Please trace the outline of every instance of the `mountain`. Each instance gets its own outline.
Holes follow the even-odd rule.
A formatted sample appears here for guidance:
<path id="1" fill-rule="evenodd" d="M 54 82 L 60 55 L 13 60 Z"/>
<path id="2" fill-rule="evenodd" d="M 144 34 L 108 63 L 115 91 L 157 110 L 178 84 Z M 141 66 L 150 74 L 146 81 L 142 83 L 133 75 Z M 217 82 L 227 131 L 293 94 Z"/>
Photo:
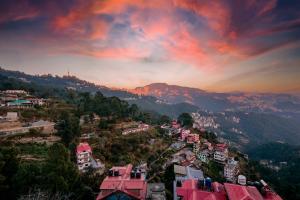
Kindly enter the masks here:
<path id="1" fill-rule="evenodd" d="M 170 103 L 183 103 L 183 102 L 195 105 L 196 106 L 203 110 L 207 110 L 216 112 L 227 111 L 240 111 L 259 112 L 270 113 L 288 117 L 294 117 L 300 120 L 300 95 L 286 94 L 258 93 L 245 93 L 241 92 L 231 93 L 220 93 L 208 92 L 200 89 L 173 85 L 169 85 L 165 83 L 152 83 L 154 84 L 147 85 L 143 87 L 138 87 L 129 91 L 129 92 L 140 95 L 148 95 L 153 96 L 163 101 Z"/>
<path id="2" fill-rule="evenodd" d="M 188 113 L 195 112 L 200 109 L 198 107 L 191 104 L 185 103 L 177 103 L 171 104 L 161 101 L 154 97 L 150 96 L 140 96 L 137 98 L 131 98 L 126 100 L 131 104 L 135 104 L 137 105 L 141 108 L 146 111 L 154 111 L 158 113 L 163 115 L 167 115 L 173 118 L 177 118 L 181 113 L 186 112 Z"/>
<path id="3" fill-rule="evenodd" d="M 124 90 L 112 89 L 105 86 L 95 84 L 78 78 L 74 76 L 64 76 L 62 77 L 58 76 L 54 76 L 50 74 L 44 75 L 30 75 L 22 72 L 16 71 L 6 70 L 0 67 L 0 75 L 12 79 L 26 83 L 30 84 L 34 84 L 43 87 L 61 89 L 75 90 L 81 92 L 87 92 L 94 93 L 100 91 L 104 95 L 109 97 L 114 96 L 127 101 L 131 104 L 135 103 L 143 110 L 152 111 L 169 116 L 175 118 L 183 112 L 194 112 L 198 110 L 198 107 L 187 103 L 175 103 L 169 104 L 161 101 L 154 97 L 150 98 L 146 96 L 142 97 Z"/>

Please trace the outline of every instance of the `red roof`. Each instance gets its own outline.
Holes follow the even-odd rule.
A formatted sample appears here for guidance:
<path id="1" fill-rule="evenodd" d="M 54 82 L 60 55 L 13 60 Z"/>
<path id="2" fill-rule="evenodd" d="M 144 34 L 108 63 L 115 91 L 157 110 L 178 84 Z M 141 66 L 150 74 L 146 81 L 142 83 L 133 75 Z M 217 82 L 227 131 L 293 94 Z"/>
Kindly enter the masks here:
<path id="1" fill-rule="evenodd" d="M 282 200 L 282 198 L 277 194 L 269 189 L 265 192 L 267 193 L 264 195 L 264 199 L 267 200 Z"/>
<path id="2" fill-rule="evenodd" d="M 143 177 L 139 178 L 131 178 L 130 175 L 133 166 L 130 164 L 126 166 L 115 167 L 111 168 L 111 170 L 119 172 L 119 176 L 107 176 L 102 183 L 100 187 L 101 192 L 99 194 L 97 198 L 97 200 L 105 199 L 108 196 L 112 195 L 117 192 L 121 192 L 126 194 L 134 198 L 139 199 L 145 199 L 147 187 L 147 184 Z"/>
<path id="3" fill-rule="evenodd" d="M 80 143 L 77 147 L 76 152 L 77 150 L 77 154 L 78 154 L 85 151 L 87 152 L 91 152 L 92 151 L 90 145 L 89 144 L 85 142 L 86 143 Z"/>
<path id="4" fill-rule="evenodd" d="M 216 144 L 216 150 L 223 151 L 227 148 L 227 145 L 225 144 Z"/>
<path id="5" fill-rule="evenodd" d="M 201 190 L 197 188 L 197 180 L 189 179 L 190 180 L 186 180 L 182 183 L 182 187 L 177 187 L 176 189 L 176 193 L 177 195 L 182 197 L 182 200 L 206 200 L 226 200 L 226 194 L 224 190 L 217 191 L 213 191 L 213 192 Z"/>
<path id="6" fill-rule="evenodd" d="M 229 200 L 265 200 L 255 186 L 244 186 L 233 184 L 228 183 L 224 183 L 225 188 L 228 196 Z"/>

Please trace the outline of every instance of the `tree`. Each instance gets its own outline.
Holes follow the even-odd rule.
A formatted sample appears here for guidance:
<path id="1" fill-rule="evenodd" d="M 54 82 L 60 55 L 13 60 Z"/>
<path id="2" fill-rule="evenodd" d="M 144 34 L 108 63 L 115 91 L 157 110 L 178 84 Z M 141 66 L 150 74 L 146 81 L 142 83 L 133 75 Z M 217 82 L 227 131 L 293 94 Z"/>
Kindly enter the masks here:
<path id="1" fill-rule="evenodd" d="M 171 123 L 171 121 L 170 117 L 167 116 L 167 115 L 164 115 L 160 116 L 159 120 L 159 124 L 167 124 Z"/>
<path id="2" fill-rule="evenodd" d="M 190 114 L 188 113 L 182 113 L 178 118 L 178 120 L 182 126 L 188 127 L 192 127 L 193 123 L 193 120 Z"/>
<path id="3" fill-rule="evenodd" d="M 69 153 L 67 149 L 61 144 L 59 143 L 54 143 L 49 149 L 45 167 L 44 169 L 45 179 L 45 185 L 46 183 L 48 189 L 52 192 L 59 192 L 68 193 L 76 191 L 76 190 L 80 184 L 79 179 L 79 175 L 77 170 L 73 163 L 71 162 Z"/>
<path id="4" fill-rule="evenodd" d="M 19 165 L 18 152 L 16 148 L 9 148 L 5 147 L 0 149 L 0 196 L 4 199 L 14 199 L 16 195 L 13 186 L 14 186 L 13 182 L 13 178 L 15 175 L 19 167 Z"/>
<path id="5" fill-rule="evenodd" d="M 79 119 L 74 116 L 73 116 L 68 112 L 63 112 L 61 115 L 59 120 L 56 126 L 57 132 L 57 133 L 60 137 L 61 135 L 62 141 L 67 147 L 71 143 L 74 138 L 80 135 Z"/>

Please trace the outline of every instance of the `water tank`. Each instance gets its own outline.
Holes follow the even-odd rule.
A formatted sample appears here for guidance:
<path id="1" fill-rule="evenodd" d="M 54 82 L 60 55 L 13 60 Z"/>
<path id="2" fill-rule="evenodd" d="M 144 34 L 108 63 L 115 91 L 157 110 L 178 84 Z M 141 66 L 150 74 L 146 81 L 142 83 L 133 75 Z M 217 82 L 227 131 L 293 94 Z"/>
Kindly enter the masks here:
<path id="1" fill-rule="evenodd" d="M 177 180 L 176 183 L 176 187 L 182 187 L 182 182 L 179 180 Z"/>
<path id="2" fill-rule="evenodd" d="M 108 173 L 108 176 L 111 176 L 109 177 L 113 176 L 113 170 L 110 169 Z"/>
<path id="3" fill-rule="evenodd" d="M 140 179 L 141 177 L 141 172 L 136 172 L 136 174 L 135 174 L 137 179 Z"/>
<path id="4" fill-rule="evenodd" d="M 211 190 L 211 186 L 212 182 L 211 184 L 211 178 L 207 177 L 205 180 L 205 185 L 208 190 Z"/>
<path id="5" fill-rule="evenodd" d="M 119 171 L 115 170 L 114 172 L 114 176 L 119 176 Z"/>
<path id="6" fill-rule="evenodd" d="M 245 176 L 243 175 L 239 175 L 238 178 L 238 184 L 242 185 L 246 185 L 247 181 Z"/>
<path id="7" fill-rule="evenodd" d="M 132 179 L 135 178 L 135 171 L 132 170 L 130 174 L 130 176 Z"/>
<path id="8" fill-rule="evenodd" d="M 197 185 L 198 189 L 203 189 L 204 187 L 204 183 L 205 185 L 204 180 L 200 180 L 200 178 L 197 182 Z"/>

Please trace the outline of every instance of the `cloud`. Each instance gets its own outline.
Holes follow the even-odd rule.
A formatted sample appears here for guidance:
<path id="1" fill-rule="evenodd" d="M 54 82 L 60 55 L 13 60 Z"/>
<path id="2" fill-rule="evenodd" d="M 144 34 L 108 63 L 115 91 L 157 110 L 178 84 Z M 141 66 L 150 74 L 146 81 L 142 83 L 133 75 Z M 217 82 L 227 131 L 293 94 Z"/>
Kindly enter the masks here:
<path id="1" fill-rule="evenodd" d="M 153 0 L 149 1 L 141 0 L 61 0 L 46 1 L 41 2 L 30 0 L 15 1 L 11 0 L 4 3 L 0 10 L 0 24 L 11 24 L 22 21 L 36 19 L 30 27 L 33 33 L 43 25 L 47 27 L 40 35 L 32 34 L 36 40 L 42 39 L 57 42 L 52 46 L 57 46 L 62 43 L 67 46 L 60 47 L 65 49 L 69 52 L 80 53 L 91 56 L 100 57 L 127 58 L 141 60 L 176 60 L 187 63 L 202 69 L 211 69 L 222 68 L 224 59 L 238 60 L 251 58 L 284 47 L 299 38 L 300 16 L 298 11 L 299 5 L 292 5 L 274 0 L 265 1 L 253 0 L 247 0 L 243 1 L 235 0 L 230 1 L 226 0 Z M 80 45 L 80 50 L 71 48 Z M 69 41 L 68 45 L 60 41 Z M 73 45 L 74 41 L 79 45 Z M 295 35 L 287 35 L 292 33 Z"/>

